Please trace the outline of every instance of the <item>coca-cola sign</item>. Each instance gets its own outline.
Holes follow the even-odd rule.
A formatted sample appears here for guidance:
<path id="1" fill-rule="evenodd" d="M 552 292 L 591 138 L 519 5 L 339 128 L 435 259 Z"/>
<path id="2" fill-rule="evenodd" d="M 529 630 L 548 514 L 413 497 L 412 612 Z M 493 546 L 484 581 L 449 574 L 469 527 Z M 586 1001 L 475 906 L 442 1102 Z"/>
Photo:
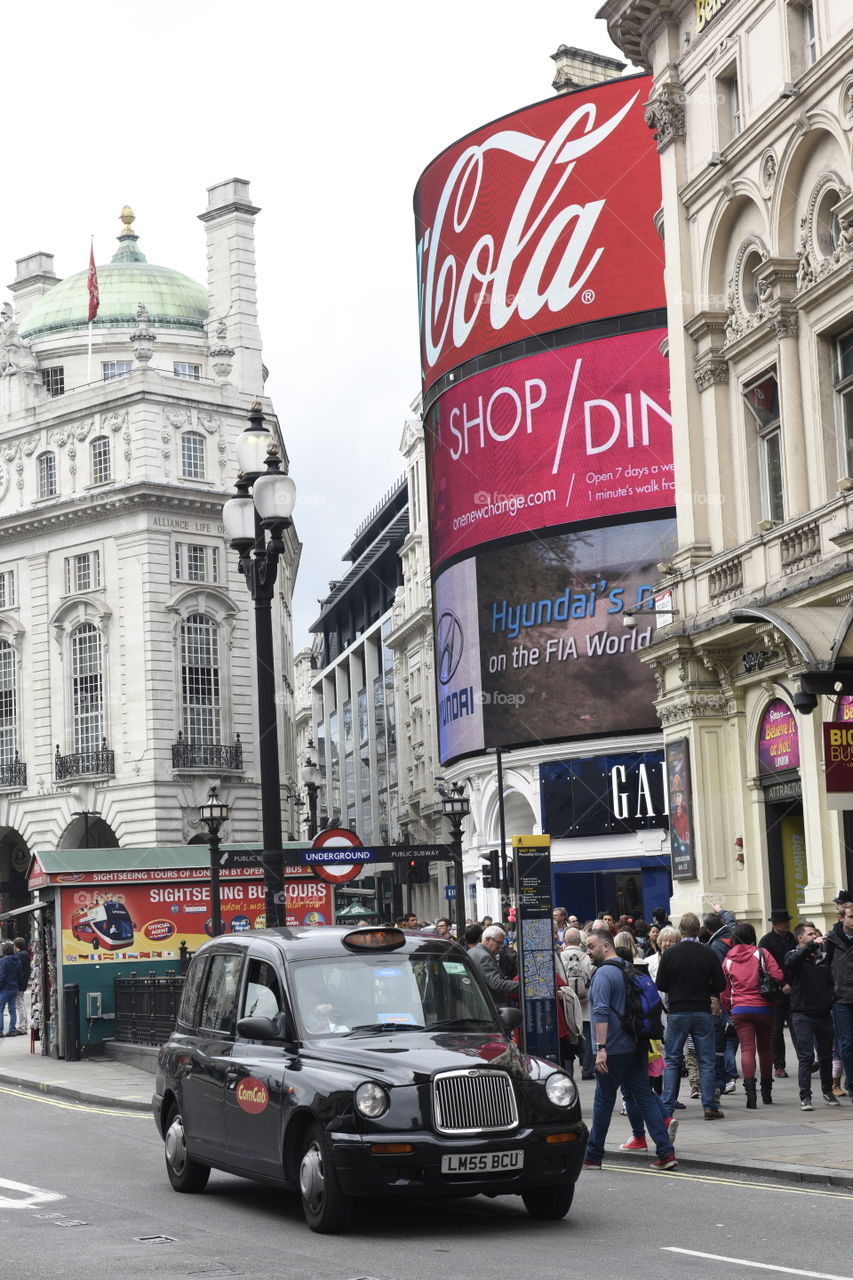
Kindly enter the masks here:
<path id="1" fill-rule="evenodd" d="M 415 193 L 422 369 L 425 388 L 444 373 L 482 353 L 551 330 L 664 305 L 662 245 L 652 222 L 660 203 L 659 169 L 653 139 L 642 117 L 650 86 L 648 76 L 613 81 L 538 104 L 476 131 L 444 152 L 423 174 Z"/>

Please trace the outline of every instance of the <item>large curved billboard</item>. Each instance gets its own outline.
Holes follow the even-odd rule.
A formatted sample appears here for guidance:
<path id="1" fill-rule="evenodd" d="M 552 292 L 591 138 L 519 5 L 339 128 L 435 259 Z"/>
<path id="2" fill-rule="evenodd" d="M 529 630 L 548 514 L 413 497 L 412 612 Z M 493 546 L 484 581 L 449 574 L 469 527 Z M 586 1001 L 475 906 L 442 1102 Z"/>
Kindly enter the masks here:
<path id="1" fill-rule="evenodd" d="M 624 628 L 624 614 L 650 599 L 658 563 L 675 551 L 673 466 L 661 243 L 653 223 L 661 196 L 657 153 L 642 112 L 651 84 L 647 77 L 628 77 L 540 103 L 485 126 L 447 149 L 424 172 L 415 195 L 421 336 L 439 690 L 439 742 L 442 761 L 487 747 L 656 728 L 653 679 L 637 656 L 652 636 L 652 625 Z"/>

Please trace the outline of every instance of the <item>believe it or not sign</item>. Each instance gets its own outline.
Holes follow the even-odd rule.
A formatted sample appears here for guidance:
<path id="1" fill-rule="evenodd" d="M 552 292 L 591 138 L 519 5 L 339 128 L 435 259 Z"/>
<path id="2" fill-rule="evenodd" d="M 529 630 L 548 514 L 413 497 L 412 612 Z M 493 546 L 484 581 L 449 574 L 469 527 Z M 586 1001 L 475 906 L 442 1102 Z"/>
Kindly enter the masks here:
<path id="1" fill-rule="evenodd" d="M 696 24 L 695 28 L 697 33 L 702 32 L 710 21 L 723 9 L 729 0 L 695 0 Z"/>
<path id="2" fill-rule="evenodd" d="M 757 748 L 759 774 L 767 775 L 798 768 L 800 764 L 800 755 L 797 726 L 795 716 L 790 707 L 782 699 L 776 699 L 769 704 L 763 716 L 759 730 Z"/>
<path id="3" fill-rule="evenodd" d="M 518 899 L 519 989 L 523 1018 L 522 1029 L 524 1051 L 536 1056 L 559 1061 L 559 1040 L 556 1015 L 556 990 L 555 959 L 552 912 L 550 835 L 537 836 L 515 836 L 512 841 Z"/>
<path id="4" fill-rule="evenodd" d="M 836 721 L 823 724 L 825 776 L 828 809 L 833 810 L 853 809 L 853 725 Z"/>

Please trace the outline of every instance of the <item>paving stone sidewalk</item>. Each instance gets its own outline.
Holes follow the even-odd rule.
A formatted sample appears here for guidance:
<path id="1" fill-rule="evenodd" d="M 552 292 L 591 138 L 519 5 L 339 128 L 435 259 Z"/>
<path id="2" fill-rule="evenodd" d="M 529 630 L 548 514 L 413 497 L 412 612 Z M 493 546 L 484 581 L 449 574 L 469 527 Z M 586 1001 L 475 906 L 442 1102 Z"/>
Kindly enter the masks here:
<path id="1" fill-rule="evenodd" d="M 685 1110 L 678 1112 L 677 1156 L 684 1170 L 696 1165 L 713 1166 L 723 1175 L 726 1171 L 828 1182 L 853 1189 L 853 1104 L 847 1096 L 841 1099 L 841 1107 L 828 1107 L 816 1094 L 813 1113 L 801 1112 L 796 1079 L 774 1080 L 773 1105 L 746 1111 L 743 1089 L 722 1099 L 725 1121 L 706 1123 L 701 1105 L 684 1094 Z M 0 1038 L 0 1086 L 41 1092 L 92 1105 L 136 1111 L 150 1111 L 154 1074 L 106 1058 L 67 1062 L 30 1052 L 29 1036 Z M 614 1113 L 609 1134 L 605 1161 L 634 1162 L 654 1158 L 652 1154 L 620 1152 L 617 1147 L 631 1136 L 627 1118 Z M 587 1122 L 591 1119 L 594 1082 L 580 1082 L 583 1112 Z"/>

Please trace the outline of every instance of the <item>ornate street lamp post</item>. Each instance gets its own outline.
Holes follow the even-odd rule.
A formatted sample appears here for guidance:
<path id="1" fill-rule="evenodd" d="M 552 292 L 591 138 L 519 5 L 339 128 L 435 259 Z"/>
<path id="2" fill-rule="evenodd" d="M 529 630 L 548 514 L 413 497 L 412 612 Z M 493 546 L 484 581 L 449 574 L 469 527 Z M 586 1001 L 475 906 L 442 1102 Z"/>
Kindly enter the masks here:
<path id="1" fill-rule="evenodd" d="M 267 927 L 278 927 L 286 922 L 281 806 L 272 613 L 279 559 L 284 551 L 283 533 L 290 526 L 296 493 L 293 479 L 282 471 L 278 448 L 272 435 L 264 425 L 260 404 L 254 403 L 249 413 L 249 426 L 239 435 L 236 445 L 239 473 L 235 494 L 223 507 L 223 522 L 232 548 L 238 552 L 239 565 L 254 603 L 260 772 Z"/>
<path id="2" fill-rule="evenodd" d="M 211 787 L 206 802 L 199 807 L 199 818 L 207 826 L 210 857 L 210 880 L 212 911 L 212 931 L 214 937 L 218 937 L 222 931 L 219 869 L 220 865 L 219 857 L 220 845 L 219 831 L 229 816 L 229 806 L 219 799 L 217 788 Z"/>
<path id="3" fill-rule="evenodd" d="M 462 857 L 462 824 L 470 813 L 470 801 L 461 783 L 453 782 L 449 788 L 440 787 L 439 791 L 442 797 L 442 807 L 451 824 L 451 839 L 450 843 L 454 867 L 456 895 L 457 940 L 462 944 L 465 930 L 465 899 Z"/>
<path id="4" fill-rule="evenodd" d="M 318 795 L 319 786 L 316 780 L 318 771 L 311 754 L 314 750 L 313 739 L 309 738 L 307 746 L 308 752 L 301 772 L 308 798 L 309 813 L 308 828 L 308 839 L 312 841 L 317 834 L 317 817 Z"/>

